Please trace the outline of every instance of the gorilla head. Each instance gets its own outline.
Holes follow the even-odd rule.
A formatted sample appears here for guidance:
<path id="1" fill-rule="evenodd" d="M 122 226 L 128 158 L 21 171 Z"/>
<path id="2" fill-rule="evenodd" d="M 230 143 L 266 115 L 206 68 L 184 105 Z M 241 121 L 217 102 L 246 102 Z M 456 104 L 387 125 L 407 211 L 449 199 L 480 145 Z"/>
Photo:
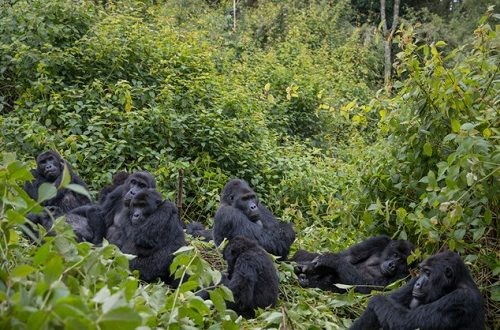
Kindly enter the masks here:
<path id="1" fill-rule="evenodd" d="M 253 190 L 246 181 L 238 179 L 232 179 L 225 185 L 222 191 L 221 196 L 221 205 L 231 206 L 240 210 L 245 214 L 250 221 L 258 223 L 260 219 L 259 202 L 257 196 Z"/>
<path id="2" fill-rule="evenodd" d="M 154 213 L 157 209 L 163 202 L 162 195 L 153 188 L 144 189 L 137 193 L 130 202 L 129 210 L 130 212 L 130 220 L 133 225 L 137 225 L 145 221 L 150 215 Z"/>
<path id="3" fill-rule="evenodd" d="M 148 188 L 156 188 L 156 183 L 154 179 L 149 172 L 143 171 L 138 171 L 140 172 L 135 172 L 128 177 L 124 184 L 123 197 L 123 201 L 125 206 L 129 206 L 131 201 L 134 197 L 136 195 L 142 190 Z"/>
<path id="4" fill-rule="evenodd" d="M 38 155 L 37 160 L 37 171 L 38 175 L 45 177 L 47 180 L 47 182 L 52 182 L 56 181 L 62 173 L 64 168 L 65 162 L 62 158 L 57 152 L 53 151 L 47 151 Z"/>

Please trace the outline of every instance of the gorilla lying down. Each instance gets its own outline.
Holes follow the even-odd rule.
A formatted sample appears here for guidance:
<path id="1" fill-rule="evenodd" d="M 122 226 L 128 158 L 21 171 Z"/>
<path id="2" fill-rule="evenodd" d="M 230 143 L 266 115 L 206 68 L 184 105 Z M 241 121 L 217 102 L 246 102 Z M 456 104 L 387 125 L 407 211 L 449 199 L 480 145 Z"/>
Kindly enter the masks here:
<path id="1" fill-rule="evenodd" d="M 344 251 L 337 253 L 318 254 L 300 250 L 291 259 L 299 264 L 294 268 L 300 283 L 303 287 L 315 287 L 340 293 L 346 290 L 338 288 L 335 284 L 341 284 L 354 285 L 357 292 L 368 293 L 372 290 L 381 289 L 393 282 L 409 275 L 409 270 L 406 260 L 413 249 L 413 245 L 405 240 L 393 240 L 386 236 L 380 235 L 369 239 L 353 246 Z"/>

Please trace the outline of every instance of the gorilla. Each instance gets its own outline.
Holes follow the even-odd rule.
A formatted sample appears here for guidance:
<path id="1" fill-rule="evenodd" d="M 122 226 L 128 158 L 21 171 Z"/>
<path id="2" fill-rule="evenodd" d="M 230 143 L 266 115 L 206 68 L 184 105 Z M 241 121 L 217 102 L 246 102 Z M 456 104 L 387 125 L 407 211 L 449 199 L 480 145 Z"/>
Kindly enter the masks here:
<path id="1" fill-rule="evenodd" d="M 126 222 L 128 208 L 133 197 L 141 191 L 147 188 L 156 188 L 156 182 L 153 176 L 149 172 L 144 171 L 140 172 L 135 172 L 128 176 L 124 184 L 120 185 L 108 194 L 101 206 L 106 230 L 105 236 L 109 242 L 121 247 L 123 243 L 123 237 L 124 232 L 122 227 Z"/>
<path id="2" fill-rule="evenodd" d="M 247 318 L 251 318 L 255 316 L 255 308 L 263 308 L 276 305 L 279 289 L 279 282 L 276 270 L 273 262 L 270 256 L 255 241 L 242 236 L 235 236 L 229 242 L 223 251 L 223 255 L 228 265 L 228 275 L 222 279 L 222 283 L 232 291 L 234 299 L 234 303 L 229 303 L 228 308 L 232 309 L 239 314 Z"/>
<path id="3" fill-rule="evenodd" d="M 98 202 L 102 204 L 105 200 L 106 196 L 114 190 L 119 186 L 125 183 L 125 182 L 129 175 L 130 174 L 124 171 L 120 171 L 114 175 L 112 179 L 112 183 L 111 184 L 104 187 L 100 190 L 99 195 Z"/>
<path id="4" fill-rule="evenodd" d="M 26 216 L 29 221 L 24 223 L 22 227 L 23 233 L 27 235 L 29 239 L 35 240 L 39 237 L 38 232 L 33 226 L 41 225 L 46 231 L 48 236 L 53 236 L 56 234 L 52 231 L 52 227 L 55 219 L 63 215 L 64 214 L 60 208 L 56 206 L 47 206 L 39 213 L 30 213 Z"/>
<path id="5" fill-rule="evenodd" d="M 308 261 L 315 254 L 301 255 L 304 261 L 300 261 L 295 268 L 300 284 L 305 287 L 317 287 L 335 292 L 345 292 L 345 290 L 337 287 L 336 283 L 354 285 L 357 292 L 367 293 L 375 289 L 380 289 L 397 280 L 409 275 L 408 266 L 406 260 L 415 246 L 406 240 L 392 240 L 384 235 L 380 235 L 355 245 L 346 250 L 339 253 L 327 253 L 314 257 L 313 261 Z"/>
<path id="6" fill-rule="evenodd" d="M 116 174 L 121 177 L 109 186 L 101 189 L 101 202 L 93 205 L 85 205 L 73 210 L 67 216 L 68 222 L 72 223 L 75 229 L 75 224 L 82 228 L 86 227 L 86 232 L 90 233 L 89 237 L 82 234 L 83 240 L 98 244 L 102 243 L 103 238 L 107 238 L 109 242 L 121 247 L 123 231 L 121 220 L 125 219 L 125 216 L 119 214 L 126 212 L 131 199 L 139 192 L 143 189 L 156 187 L 156 183 L 154 178 L 149 172 L 143 171 L 139 171 L 128 175 Z M 124 184 L 117 184 L 126 177 Z M 113 186 L 117 186 L 112 189 Z"/>
<path id="7" fill-rule="evenodd" d="M 44 183 L 52 183 L 58 188 L 62 180 L 64 167 L 66 167 L 70 175 L 70 183 L 82 186 L 87 189 L 86 185 L 80 177 L 74 173 L 70 165 L 55 151 L 47 151 L 37 155 L 37 168 L 31 171 L 34 178 L 34 180 L 25 184 L 24 189 L 30 197 L 37 201 L 38 197 L 38 188 Z M 79 206 L 88 204 L 91 202 L 87 196 L 80 194 L 65 188 L 63 189 L 59 189 L 56 196 L 49 200 L 42 202 L 42 206 L 54 206 L 59 208 L 64 214 Z"/>
<path id="8" fill-rule="evenodd" d="M 485 320 L 483 300 L 463 261 L 457 253 L 446 251 L 430 257 L 420 264 L 420 275 L 401 288 L 388 296 L 377 295 L 371 299 L 365 312 L 354 323 L 350 329 L 395 329 L 408 330 L 418 328 L 422 330 L 440 329 L 444 330 L 467 329 L 476 329 L 480 330 L 485 328 Z"/>
<path id="9" fill-rule="evenodd" d="M 213 234 L 214 241 L 218 246 L 226 237 L 229 241 L 236 236 L 240 235 L 254 240 L 268 252 L 279 257 L 283 260 L 287 258 L 291 245 L 295 239 L 295 232 L 290 224 L 277 221 L 275 217 L 258 199 L 255 193 L 246 181 L 238 179 L 231 179 L 223 188 L 220 199 L 220 205 L 215 215 Z"/>
<path id="10" fill-rule="evenodd" d="M 168 284 L 175 284 L 169 270 L 170 265 L 174 257 L 173 253 L 182 246 L 186 245 L 183 229 L 181 225 L 176 206 L 172 203 L 163 199 L 160 193 L 153 188 L 143 189 L 133 196 L 126 207 L 119 213 L 119 221 L 123 229 L 121 249 L 124 253 L 133 254 L 138 256 L 129 263 L 131 270 L 138 270 L 140 279 L 147 282 L 151 282 L 160 279 Z"/>

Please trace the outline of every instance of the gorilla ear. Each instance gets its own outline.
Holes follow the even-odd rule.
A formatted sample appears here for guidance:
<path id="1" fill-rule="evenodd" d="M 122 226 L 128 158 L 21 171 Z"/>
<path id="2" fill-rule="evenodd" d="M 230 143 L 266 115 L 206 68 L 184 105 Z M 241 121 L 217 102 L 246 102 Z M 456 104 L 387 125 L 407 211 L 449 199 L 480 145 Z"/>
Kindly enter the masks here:
<path id="1" fill-rule="evenodd" d="M 445 276 L 448 278 L 452 278 L 453 276 L 453 271 L 451 267 L 447 266 L 446 265 L 445 272 Z"/>

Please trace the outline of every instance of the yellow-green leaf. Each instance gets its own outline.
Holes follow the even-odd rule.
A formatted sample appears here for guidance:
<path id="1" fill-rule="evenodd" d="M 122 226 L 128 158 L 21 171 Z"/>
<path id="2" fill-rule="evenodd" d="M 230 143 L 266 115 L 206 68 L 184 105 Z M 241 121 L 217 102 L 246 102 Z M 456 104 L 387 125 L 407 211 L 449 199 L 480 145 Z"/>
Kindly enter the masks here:
<path id="1" fill-rule="evenodd" d="M 456 119 L 451 119 L 451 127 L 453 132 L 456 133 L 460 132 L 460 126 L 461 126 L 460 122 Z"/>
<path id="2" fill-rule="evenodd" d="M 428 142 L 426 142 L 423 147 L 423 151 L 425 155 L 430 157 L 431 155 L 432 157 L 432 145 Z"/>

